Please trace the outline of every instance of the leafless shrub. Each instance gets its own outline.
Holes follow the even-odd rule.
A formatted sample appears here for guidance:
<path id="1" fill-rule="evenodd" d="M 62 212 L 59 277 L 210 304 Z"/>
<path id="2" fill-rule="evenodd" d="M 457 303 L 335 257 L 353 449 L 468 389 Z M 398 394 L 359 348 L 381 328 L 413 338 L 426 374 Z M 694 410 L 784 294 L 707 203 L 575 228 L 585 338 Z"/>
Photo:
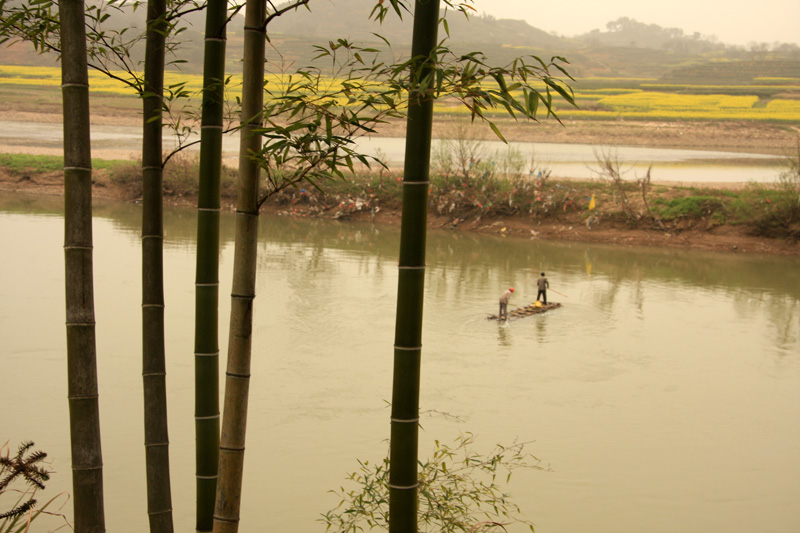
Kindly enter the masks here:
<path id="1" fill-rule="evenodd" d="M 598 168 L 594 170 L 599 176 L 603 180 L 610 184 L 616 202 L 618 202 L 627 218 L 632 221 L 637 221 L 641 219 L 641 214 L 634 210 L 628 197 L 626 189 L 627 184 L 623 176 L 624 172 L 621 167 L 616 149 L 610 149 L 602 148 L 594 151 L 595 160 Z M 649 173 L 648 175 L 648 184 L 649 182 Z"/>
<path id="2" fill-rule="evenodd" d="M 645 176 L 636 180 L 641 194 L 642 202 L 650 218 L 652 219 L 659 229 L 666 231 L 667 229 L 664 225 L 661 219 L 651 208 L 647 199 L 647 195 L 651 187 L 651 173 L 652 165 L 648 167 Z"/>

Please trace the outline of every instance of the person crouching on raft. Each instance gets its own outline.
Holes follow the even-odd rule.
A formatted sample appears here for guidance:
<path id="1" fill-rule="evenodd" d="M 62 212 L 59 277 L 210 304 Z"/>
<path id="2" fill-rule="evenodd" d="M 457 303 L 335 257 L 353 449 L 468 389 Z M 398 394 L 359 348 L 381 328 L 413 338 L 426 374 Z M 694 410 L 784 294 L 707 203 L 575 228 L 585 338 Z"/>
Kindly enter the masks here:
<path id="1" fill-rule="evenodd" d="M 510 287 L 510 288 L 503 292 L 499 300 L 499 309 L 498 320 L 508 319 L 507 309 L 507 305 L 509 300 L 511 296 L 514 291 L 514 287 Z"/>
<path id="2" fill-rule="evenodd" d="M 546 289 L 549 288 L 549 282 L 545 275 L 543 271 L 540 278 L 537 281 L 538 291 L 537 296 L 537 300 L 540 301 L 545 305 L 547 305 L 547 300 Z"/>

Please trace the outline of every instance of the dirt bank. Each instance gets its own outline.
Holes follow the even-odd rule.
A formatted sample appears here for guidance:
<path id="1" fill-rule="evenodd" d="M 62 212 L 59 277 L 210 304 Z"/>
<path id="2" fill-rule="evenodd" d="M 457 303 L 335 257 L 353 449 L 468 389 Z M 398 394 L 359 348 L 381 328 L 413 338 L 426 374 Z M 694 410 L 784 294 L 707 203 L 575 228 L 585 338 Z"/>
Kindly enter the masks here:
<path id="1" fill-rule="evenodd" d="M 730 151 L 778 155 L 786 155 L 796 148 L 797 139 L 800 134 L 800 126 L 730 121 L 637 121 L 615 120 L 564 120 L 563 125 L 553 120 L 544 120 L 538 123 L 530 122 L 519 122 L 505 117 L 496 121 L 507 141 L 585 144 L 594 144 L 608 146 L 647 146 L 651 147 Z M 14 110 L 0 104 L 0 121 L 18 121 L 56 124 L 61 122 L 61 114 L 31 112 Z M 137 113 L 123 114 L 111 112 L 107 114 L 95 113 L 92 117 L 92 124 L 130 126 L 141 125 L 141 119 Z M 463 124 L 465 120 L 438 115 L 435 120 L 433 134 L 437 138 L 452 137 L 456 124 Z M 396 120 L 380 126 L 377 137 L 403 137 L 405 133 L 405 121 Z M 481 127 L 479 135 L 488 140 L 497 140 L 488 127 Z M 13 143 L 0 143 L 0 153 L 21 153 L 19 147 L 11 152 L 6 148 Z M 101 153 L 93 153 L 94 157 L 111 158 Z"/>
<path id="2" fill-rule="evenodd" d="M 668 122 L 604 121 L 566 120 L 563 125 L 551 120 L 535 123 L 522 123 L 504 118 L 497 122 L 508 141 L 571 143 L 703 149 L 785 155 L 796 149 L 800 126 L 727 122 L 674 121 Z M 429 221 L 430 228 L 494 234 L 520 238 L 642 246 L 666 246 L 737 253 L 800 254 L 800 246 L 796 243 L 750 236 L 742 226 L 687 227 L 671 231 L 631 229 L 624 223 L 606 219 L 589 229 L 585 224 L 582 212 L 568 212 L 555 218 L 537 219 L 521 215 L 499 218 L 484 217 L 454 224 L 452 220 L 431 215 Z M 62 195 L 64 177 L 59 172 L 33 175 L 12 175 L 0 168 L 0 190 L 37 194 Z M 130 202 L 130 190 L 110 181 L 104 171 L 95 171 L 94 197 Z M 0 120 L 35 122 L 56 124 L 61 121 L 61 114 L 19 111 L 0 104 Z M 92 124 L 136 126 L 142 122 L 137 113 L 99 112 L 92 116 Z M 353 218 L 371 219 L 378 223 L 399 224 L 399 210 L 384 207 L 375 214 L 356 213 Z M 53 154 L 36 147 L 10 142 L 0 142 L 0 153 Z M 434 137 L 446 137 L 452 134 L 458 120 L 438 116 L 434 126 Z M 402 120 L 381 126 L 380 136 L 402 137 L 406 127 Z M 289 216 L 312 216 L 301 206 L 290 210 L 276 205 L 266 205 L 265 209 Z M 193 207 L 195 198 L 167 196 L 165 202 L 177 206 Z M 92 156 L 107 159 L 136 157 L 130 153 L 95 151 Z M 488 128 L 481 128 L 485 139 L 496 139 Z"/>
<path id="3" fill-rule="evenodd" d="M 748 254 L 800 255 L 800 243 L 749 236 L 745 227 L 725 225 L 718 226 L 697 224 L 665 231 L 650 229 L 631 229 L 624 222 L 606 218 L 589 228 L 586 224 L 583 212 L 569 211 L 552 218 L 541 220 L 525 215 L 503 216 L 486 216 L 460 222 L 433 214 L 429 215 L 429 227 L 434 230 L 463 231 L 534 240 L 639 246 L 652 246 Z M 63 176 L 59 171 L 34 175 L 12 175 L 0 168 L 0 191 L 45 195 L 63 195 Z M 95 171 L 93 193 L 94 197 L 121 201 L 131 201 L 129 190 L 110 181 L 105 171 Z M 348 216 L 350 220 L 371 221 L 378 224 L 399 225 L 400 213 L 398 209 L 385 206 L 375 212 L 359 212 Z M 332 218 L 337 214 L 332 210 L 319 214 L 310 212 L 309 206 L 297 205 L 290 207 L 267 203 L 264 208 L 267 212 L 298 218 L 316 216 Z M 167 196 L 164 201 L 171 206 L 190 208 L 196 206 L 196 198 Z M 232 209 L 232 201 L 226 201 L 226 209 Z"/>

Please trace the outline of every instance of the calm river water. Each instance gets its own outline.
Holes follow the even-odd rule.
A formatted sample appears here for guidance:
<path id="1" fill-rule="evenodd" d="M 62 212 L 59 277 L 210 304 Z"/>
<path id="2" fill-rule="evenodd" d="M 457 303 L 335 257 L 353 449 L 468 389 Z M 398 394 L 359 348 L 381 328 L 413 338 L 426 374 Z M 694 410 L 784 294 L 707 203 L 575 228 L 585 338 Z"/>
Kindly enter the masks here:
<path id="1" fill-rule="evenodd" d="M 463 431 L 477 434 L 477 449 L 487 451 L 495 444 L 523 440 L 551 471 L 517 471 L 508 488 L 540 533 L 800 532 L 800 260 L 795 258 L 718 255 L 697 252 L 548 243 L 451 233 L 429 235 L 421 408 L 454 414 L 461 418 L 425 417 L 422 450 L 427 455 L 434 439 L 449 441 Z M 263 217 L 255 318 L 254 356 L 241 531 L 323 532 L 317 517 L 337 503 L 328 490 L 338 488 L 360 459 L 379 460 L 387 446 L 397 269 L 398 231 L 368 225 Z M 63 225 L 59 199 L 0 198 L 0 362 L 0 442 L 30 439 L 49 453 L 55 473 L 45 494 L 71 489 L 69 456 L 63 297 Z M 94 222 L 97 325 L 107 524 L 113 533 L 146 532 L 140 333 L 140 210 L 137 206 L 99 204 Z M 194 529 L 193 335 L 195 216 L 191 209 L 165 212 L 166 325 L 173 493 L 177 532 Z M 562 309 L 502 325 L 485 319 L 506 286 L 516 287 L 511 307 L 533 301 L 538 273 L 546 270 Z M 222 294 L 230 290 L 233 217 L 223 217 Z M 226 348 L 228 301 L 222 298 L 221 347 Z"/>

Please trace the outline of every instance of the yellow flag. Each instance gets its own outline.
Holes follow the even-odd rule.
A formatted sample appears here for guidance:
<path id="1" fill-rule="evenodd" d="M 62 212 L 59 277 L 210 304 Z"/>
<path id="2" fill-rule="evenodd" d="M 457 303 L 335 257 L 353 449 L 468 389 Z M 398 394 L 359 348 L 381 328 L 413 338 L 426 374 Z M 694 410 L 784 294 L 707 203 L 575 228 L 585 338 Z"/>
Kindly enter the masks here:
<path id="1" fill-rule="evenodd" d="M 593 193 L 588 207 L 588 210 L 590 210 L 590 211 L 595 209 L 596 208 L 595 197 Z"/>

